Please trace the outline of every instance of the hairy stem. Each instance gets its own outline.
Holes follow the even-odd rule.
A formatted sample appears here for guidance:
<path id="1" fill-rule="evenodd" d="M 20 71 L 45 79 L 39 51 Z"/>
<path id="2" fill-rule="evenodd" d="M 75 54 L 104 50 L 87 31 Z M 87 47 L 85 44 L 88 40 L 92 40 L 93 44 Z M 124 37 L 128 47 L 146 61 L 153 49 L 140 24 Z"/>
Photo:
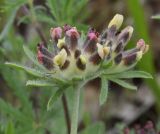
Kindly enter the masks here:
<path id="1" fill-rule="evenodd" d="M 72 111 L 72 115 L 70 116 L 72 116 L 71 129 L 71 134 L 77 134 L 78 122 L 79 107 L 80 92 L 81 88 L 79 87 L 76 89 L 74 89 L 75 95 L 74 93 L 74 98 L 73 102 L 74 102 Z"/>

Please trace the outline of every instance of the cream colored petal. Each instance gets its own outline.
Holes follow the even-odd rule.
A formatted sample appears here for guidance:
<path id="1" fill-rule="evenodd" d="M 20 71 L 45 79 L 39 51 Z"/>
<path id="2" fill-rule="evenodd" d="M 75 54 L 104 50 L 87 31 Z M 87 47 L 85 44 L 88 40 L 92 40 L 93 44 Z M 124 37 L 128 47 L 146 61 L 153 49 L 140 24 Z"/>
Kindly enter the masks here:
<path id="1" fill-rule="evenodd" d="M 97 43 L 98 53 L 102 60 L 104 58 L 104 54 L 103 47 L 101 44 Z"/>
<path id="2" fill-rule="evenodd" d="M 59 54 L 55 56 L 54 59 L 54 64 L 58 65 L 59 66 L 63 66 L 67 58 L 67 53 L 65 49 L 63 49 L 58 53 Z"/>
<path id="3" fill-rule="evenodd" d="M 117 14 L 116 14 L 110 22 L 108 26 L 108 28 L 109 28 L 114 25 L 115 25 L 118 30 L 121 26 L 123 22 L 123 15 Z"/>
<path id="4" fill-rule="evenodd" d="M 63 39 L 58 39 L 57 47 L 59 48 L 63 48 L 62 47 L 65 43 L 65 38 L 61 38 Z"/>

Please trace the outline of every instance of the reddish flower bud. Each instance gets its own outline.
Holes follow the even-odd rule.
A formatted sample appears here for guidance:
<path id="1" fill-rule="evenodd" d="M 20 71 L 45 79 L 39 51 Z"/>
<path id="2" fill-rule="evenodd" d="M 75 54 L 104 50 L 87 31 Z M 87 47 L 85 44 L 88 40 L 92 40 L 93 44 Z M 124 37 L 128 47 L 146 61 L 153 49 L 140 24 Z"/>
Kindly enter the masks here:
<path id="1" fill-rule="evenodd" d="M 48 49 L 44 47 L 43 43 L 39 43 L 41 44 L 38 44 L 37 49 L 38 49 L 37 58 L 40 64 L 43 64 L 46 68 L 50 70 L 51 69 L 53 69 L 53 60 L 52 62 L 53 55 L 47 50 Z"/>
<path id="2" fill-rule="evenodd" d="M 46 48 L 42 42 L 38 44 L 37 47 L 38 50 L 41 54 L 50 58 L 53 58 L 53 54 L 49 52 L 47 48 Z"/>
<path id="3" fill-rule="evenodd" d="M 79 33 L 76 28 L 71 28 L 70 30 L 66 31 L 66 35 L 70 37 L 79 38 L 80 37 Z"/>
<path id="4" fill-rule="evenodd" d="M 91 54 L 96 51 L 97 47 L 96 45 L 98 41 L 98 38 L 95 32 L 91 31 L 92 32 L 89 32 L 86 40 L 84 44 L 84 51 L 91 53 Z"/>
<path id="5" fill-rule="evenodd" d="M 137 43 L 137 44 L 136 48 L 143 52 L 144 53 L 146 53 L 148 51 L 149 47 L 149 45 L 146 45 L 144 40 L 142 39 L 140 39 Z"/>
<path id="6" fill-rule="evenodd" d="M 52 40 L 53 40 L 57 42 L 60 37 L 61 39 L 62 35 L 62 28 L 60 27 L 56 27 L 58 28 L 51 28 L 50 33 Z"/>
<path id="7" fill-rule="evenodd" d="M 47 57 L 41 53 L 42 52 L 38 50 L 37 58 L 40 64 L 43 64 L 45 68 L 48 68 L 46 69 L 50 70 L 54 68 L 52 59 L 48 57 Z"/>
<path id="8" fill-rule="evenodd" d="M 66 24 L 63 26 L 64 33 L 65 32 L 71 29 L 72 27 L 70 25 Z"/>
<path id="9" fill-rule="evenodd" d="M 66 31 L 66 35 L 65 39 L 66 43 L 71 49 L 71 50 L 75 50 L 75 49 L 78 45 L 78 40 L 80 36 L 80 35 L 76 28 L 71 28 L 70 30 Z"/>
<path id="10" fill-rule="evenodd" d="M 40 50 L 38 50 L 37 57 L 38 60 L 41 65 L 43 62 L 43 58 L 42 60 L 43 56 Z"/>

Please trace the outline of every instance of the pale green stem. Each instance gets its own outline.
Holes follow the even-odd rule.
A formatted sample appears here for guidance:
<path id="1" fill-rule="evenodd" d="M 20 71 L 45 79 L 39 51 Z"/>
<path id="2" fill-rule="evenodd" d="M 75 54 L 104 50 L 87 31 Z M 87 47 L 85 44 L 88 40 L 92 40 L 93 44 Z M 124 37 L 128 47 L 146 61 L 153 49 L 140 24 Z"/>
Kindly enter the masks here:
<path id="1" fill-rule="evenodd" d="M 71 134 L 77 134 L 78 122 L 79 107 L 80 92 L 81 88 L 79 87 L 75 88 L 77 89 L 73 89 L 75 90 L 74 93 L 75 91 L 74 97 L 73 104 L 74 102 L 72 112 L 71 118 L 72 116 L 71 125 Z"/>

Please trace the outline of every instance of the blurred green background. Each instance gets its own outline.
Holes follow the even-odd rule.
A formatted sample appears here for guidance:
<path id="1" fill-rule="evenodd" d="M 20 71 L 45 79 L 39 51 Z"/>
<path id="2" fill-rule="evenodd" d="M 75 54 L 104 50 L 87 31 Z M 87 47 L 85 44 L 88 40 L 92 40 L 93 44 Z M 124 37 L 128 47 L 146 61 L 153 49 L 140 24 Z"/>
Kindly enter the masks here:
<path id="1" fill-rule="evenodd" d="M 50 96 L 50 94 L 54 94 L 55 89 L 47 88 L 40 88 L 26 87 L 25 83 L 28 78 L 32 79 L 33 76 L 30 76 L 22 71 L 15 70 L 4 65 L 5 61 L 9 61 L 23 64 L 27 66 L 33 66 L 31 62 L 24 53 L 23 49 L 23 45 L 27 45 L 36 55 L 36 46 L 38 42 L 43 41 L 50 43 L 49 31 L 51 27 L 62 26 L 65 24 L 69 24 L 76 27 L 81 31 L 86 32 L 90 26 L 96 28 L 98 32 L 102 32 L 106 27 L 111 18 L 117 13 L 123 14 L 125 19 L 124 21 L 123 28 L 128 25 L 132 25 L 134 28 L 134 34 L 128 46 L 128 48 L 135 46 L 138 39 L 143 38 L 150 46 L 149 52 L 145 55 L 136 68 L 140 70 L 144 70 L 152 74 L 154 79 L 145 81 L 142 79 L 133 79 L 132 82 L 139 88 L 138 91 L 130 91 L 123 89 L 114 83 L 110 83 L 109 97 L 105 105 L 100 107 L 98 101 L 100 81 L 97 79 L 88 84 L 82 96 L 79 125 L 79 133 L 84 134 L 103 134 L 105 133 L 110 134 L 123 133 L 123 128 L 128 126 L 132 130 L 136 124 L 140 124 L 143 127 L 147 121 L 151 120 L 153 122 L 155 130 L 160 131 L 160 124 L 159 120 L 160 114 L 160 79 L 159 75 L 160 69 L 160 20 L 150 18 L 160 12 L 160 0 L 0 0 L 0 133 L 5 134 L 67 134 L 67 130 L 62 102 L 60 99 L 55 104 L 53 109 L 49 111 L 46 110 L 46 106 Z M 72 94 L 67 89 L 66 96 L 69 112 L 72 107 Z"/>

